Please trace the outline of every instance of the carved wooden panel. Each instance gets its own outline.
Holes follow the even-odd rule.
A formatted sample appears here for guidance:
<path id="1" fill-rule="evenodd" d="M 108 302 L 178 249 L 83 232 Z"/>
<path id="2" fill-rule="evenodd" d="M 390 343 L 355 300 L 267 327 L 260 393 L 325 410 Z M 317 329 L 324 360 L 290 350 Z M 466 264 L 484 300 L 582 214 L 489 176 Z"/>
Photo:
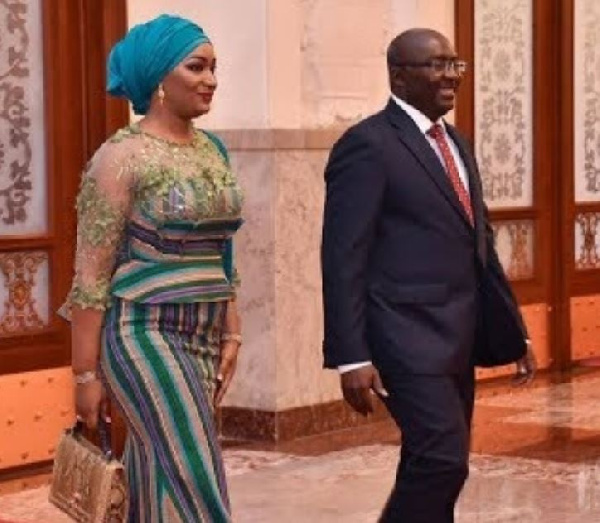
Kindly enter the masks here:
<path id="1" fill-rule="evenodd" d="M 0 253 L 0 336 L 4 336 L 27 333 L 37 331 L 47 326 L 49 314 L 48 293 L 48 254 L 40 251 L 26 252 Z"/>
<path id="2" fill-rule="evenodd" d="M 530 220 L 508 220 L 506 221 L 497 221 L 492 223 L 494 234 L 496 247 L 500 260 L 507 275 L 510 280 L 524 280 L 533 277 L 534 273 L 534 222 Z"/>
<path id="3" fill-rule="evenodd" d="M 45 152 L 42 29 L 41 0 L 0 0 L 0 235 L 40 234 L 47 230 L 47 217 Z"/>
<path id="4" fill-rule="evenodd" d="M 600 213 L 592 212 L 581 212 L 576 215 L 575 220 L 575 266 L 576 270 L 595 269 L 600 268 L 600 238 L 599 234 L 600 218 Z"/>
<path id="5" fill-rule="evenodd" d="M 519 207 L 530 206 L 533 200 L 532 179 L 533 146 L 532 89 L 532 0 L 478 0 L 475 4 L 475 62 L 474 66 L 475 82 L 475 132 L 476 154 L 480 165 L 486 201 L 491 208 Z"/>
<path id="6" fill-rule="evenodd" d="M 596 0 L 575 0 L 574 11 L 574 69 L 574 129 L 575 199 L 578 202 L 600 202 L 600 2 Z"/>

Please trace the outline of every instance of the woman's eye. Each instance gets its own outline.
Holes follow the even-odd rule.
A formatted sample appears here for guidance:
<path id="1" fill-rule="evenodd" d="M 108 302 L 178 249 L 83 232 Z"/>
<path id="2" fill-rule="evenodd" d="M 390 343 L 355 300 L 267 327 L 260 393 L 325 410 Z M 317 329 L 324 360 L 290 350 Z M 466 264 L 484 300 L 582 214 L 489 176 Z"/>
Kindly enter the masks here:
<path id="1" fill-rule="evenodd" d="M 208 66 L 209 65 L 193 64 L 188 64 L 187 67 L 188 70 L 195 73 L 200 73 L 206 70 L 209 70 L 214 74 L 216 70 L 216 65 L 212 65 Z"/>

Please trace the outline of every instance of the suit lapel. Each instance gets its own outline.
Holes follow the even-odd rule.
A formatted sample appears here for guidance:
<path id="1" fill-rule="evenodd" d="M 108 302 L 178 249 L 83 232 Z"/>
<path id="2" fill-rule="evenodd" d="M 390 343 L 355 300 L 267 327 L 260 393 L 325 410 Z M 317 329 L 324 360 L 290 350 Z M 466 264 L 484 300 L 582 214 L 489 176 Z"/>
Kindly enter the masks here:
<path id="1" fill-rule="evenodd" d="M 487 257 L 486 230 L 486 216 L 480 178 L 475 160 L 469 146 L 453 126 L 446 124 L 446 128 L 450 136 L 458 148 L 461 157 L 466 167 L 469 179 L 469 188 L 470 196 L 475 222 L 475 228 L 477 240 L 478 254 L 484 263 Z"/>
<path id="2" fill-rule="evenodd" d="M 384 111 L 392 125 L 396 128 L 398 137 L 413 154 L 416 159 L 423 167 L 425 171 L 431 178 L 445 198 L 450 204 L 460 215 L 463 219 L 466 225 L 471 228 L 469 219 L 464 210 L 453 187 L 444 167 L 435 152 L 414 122 L 392 99 Z"/>

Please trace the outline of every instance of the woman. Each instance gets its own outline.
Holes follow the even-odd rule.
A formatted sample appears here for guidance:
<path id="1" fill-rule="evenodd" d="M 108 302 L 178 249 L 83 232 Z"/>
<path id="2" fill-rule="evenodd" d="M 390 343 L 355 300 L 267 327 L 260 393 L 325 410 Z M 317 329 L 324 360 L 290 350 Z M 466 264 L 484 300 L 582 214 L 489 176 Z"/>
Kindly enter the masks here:
<path id="1" fill-rule="evenodd" d="M 75 276 L 67 304 L 72 317 L 73 369 L 76 385 L 76 412 L 93 429 L 101 409 L 103 390 L 99 374 L 124 415 L 128 428 L 125 457 L 131 504 L 129 522 L 230 522 L 228 498 L 212 410 L 222 399 L 234 373 L 241 336 L 235 298 L 236 278 L 232 263 L 231 238 L 241 224 L 241 194 L 222 143 L 210 133 L 194 129 L 192 119 L 208 112 L 216 88 L 214 48 L 201 28 L 186 19 L 165 15 L 133 28 L 112 50 L 108 64 L 108 92 L 131 100 L 135 112 L 144 116 L 139 122 L 121 130 L 101 146 L 86 169 L 78 199 L 78 235 Z"/>

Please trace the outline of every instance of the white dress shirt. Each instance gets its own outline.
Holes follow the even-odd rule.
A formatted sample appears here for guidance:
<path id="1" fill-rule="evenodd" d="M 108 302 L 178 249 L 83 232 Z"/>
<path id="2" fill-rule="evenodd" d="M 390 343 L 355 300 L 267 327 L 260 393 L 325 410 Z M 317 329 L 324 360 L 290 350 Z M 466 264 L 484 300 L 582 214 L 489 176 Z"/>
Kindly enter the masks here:
<path id="1" fill-rule="evenodd" d="M 447 141 L 456 165 L 457 166 L 460 179 L 469 194 L 469 181 L 467 169 L 461 157 L 457 146 L 447 132 L 444 120 L 440 118 L 437 122 L 433 122 L 419 110 L 392 94 L 391 96 L 395 103 L 399 105 L 411 118 L 425 137 L 440 160 L 441 164 L 446 169 L 442 154 L 434 138 L 429 136 L 428 132 L 435 123 L 439 124 L 444 131 L 445 137 Z"/>
<path id="2" fill-rule="evenodd" d="M 445 170 L 445 165 L 442 154 L 434 138 L 430 137 L 427 133 L 435 123 L 441 124 L 451 152 L 458 170 L 459 176 L 468 194 L 469 192 L 469 182 L 467 169 L 461 157 L 457 146 L 447 132 L 444 121 L 440 118 L 437 122 L 433 122 L 420 111 L 403 100 L 392 94 L 391 97 L 394 102 L 407 113 L 417 126 L 428 142 L 438 157 Z M 338 370 L 342 374 L 371 364 L 370 360 L 337 366 Z"/>

